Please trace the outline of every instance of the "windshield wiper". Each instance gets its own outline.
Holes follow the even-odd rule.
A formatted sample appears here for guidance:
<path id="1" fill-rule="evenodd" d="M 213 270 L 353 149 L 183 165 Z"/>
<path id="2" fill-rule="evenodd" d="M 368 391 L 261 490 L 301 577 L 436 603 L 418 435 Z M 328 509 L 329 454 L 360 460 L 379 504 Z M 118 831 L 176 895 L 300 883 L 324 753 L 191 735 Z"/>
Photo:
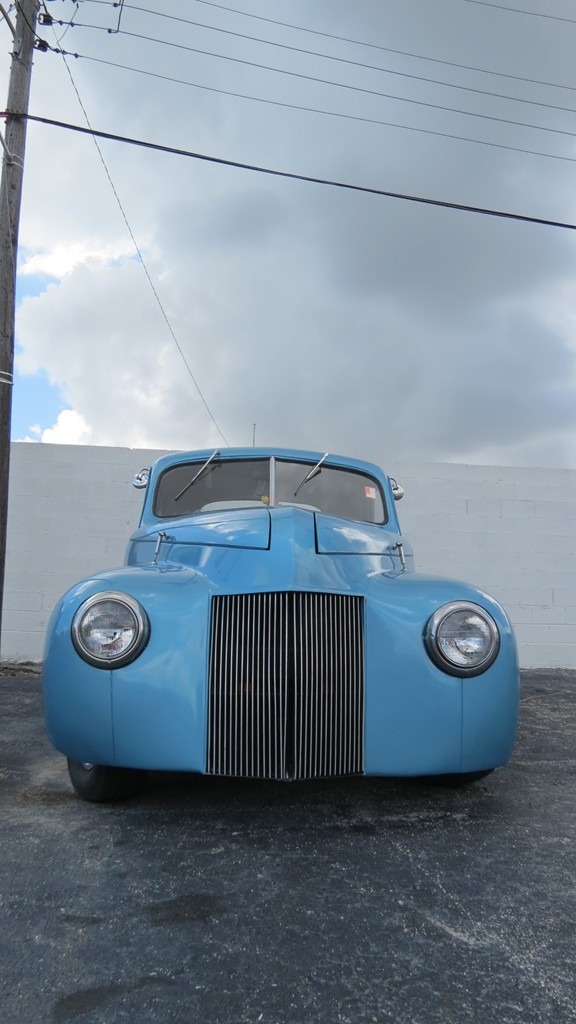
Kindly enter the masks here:
<path id="1" fill-rule="evenodd" d="M 298 486 L 294 493 L 294 498 L 303 486 L 310 480 L 320 472 L 320 468 L 324 462 L 327 458 L 329 454 L 327 451 L 323 456 L 318 462 L 307 474 Z"/>
<path id="2" fill-rule="evenodd" d="M 196 481 L 206 469 L 213 460 L 220 454 L 220 450 L 216 449 L 209 457 L 185 487 L 175 496 L 174 501 L 178 501 Z"/>

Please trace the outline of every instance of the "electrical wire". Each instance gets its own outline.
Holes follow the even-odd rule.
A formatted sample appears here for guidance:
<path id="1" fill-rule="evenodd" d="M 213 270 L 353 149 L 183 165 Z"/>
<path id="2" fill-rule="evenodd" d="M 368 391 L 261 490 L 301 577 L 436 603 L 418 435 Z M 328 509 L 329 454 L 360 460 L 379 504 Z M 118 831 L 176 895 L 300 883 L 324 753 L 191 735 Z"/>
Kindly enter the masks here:
<path id="1" fill-rule="evenodd" d="M 525 10 L 490 2 L 487 0 L 464 0 L 464 2 L 475 4 L 508 12 L 562 22 L 576 24 L 576 19 L 560 16 Z"/>
<path id="2" fill-rule="evenodd" d="M 205 91 L 280 107 L 289 110 L 301 111 L 326 117 L 336 117 L 344 120 L 379 125 L 389 128 L 399 128 L 405 131 L 409 131 L 488 146 L 513 153 L 523 153 L 530 156 L 543 157 L 552 160 L 566 160 L 572 163 L 574 158 L 556 154 L 545 153 L 522 146 L 507 145 L 502 142 L 494 142 L 458 134 L 454 132 L 444 132 L 429 128 L 422 128 L 401 124 L 395 121 L 387 121 L 377 118 L 370 118 L 355 114 L 346 114 L 336 111 L 329 111 L 311 106 L 253 95 L 228 89 L 224 89 L 172 77 L 132 66 L 83 53 L 74 53 L 67 50 L 53 50 L 55 52 L 107 66 L 113 68 L 175 84 Z M 576 133 L 563 130 L 559 128 L 551 128 L 479 114 L 471 116 L 519 127 L 530 128 L 536 131 L 543 131 L 575 138 Z M 406 102 L 420 103 L 420 101 L 407 99 Z M 439 108 L 448 112 L 451 108 Z M 436 105 L 421 102 L 421 105 Z"/>
<path id="3" fill-rule="evenodd" d="M 165 18 L 236 38 L 277 48 L 290 52 L 332 61 L 344 65 L 423 83 L 441 86 L 445 88 L 533 106 L 575 114 L 574 108 L 532 100 L 470 86 L 463 85 L 434 78 L 391 69 L 354 60 L 269 40 L 227 29 L 213 26 L 205 23 L 149 11 Z M 101 26 L 71 21 L 68 27 L 83 28 L 111 33 L 111 30 Z M 149 40 L 153 39 L 160 44 L 170 46 L 180 46 L 154 37 L 141 37 Z M 131 35 L 131 32 L 119 32 L 124 35 Z M 281 70 L 267 68 L 267 70 Z M 202 50 L 197 52 L 208 53 Z"/>
<path id="4" fill-rule="evenodd" d="M 111 133 L 35 115 L 27 114 L 14 115 L 37 123 L 69 130 L 94 137 L 131 145 L 138 147 L 219 165 L 317 185 L 327 186 L 350 191 L 406 201 L 437 207 L 515 221 L 576 231 L 576 224 L 558 221 L 484 207 L 480 207 L 394 192 L 381 189 L 270 168 L 222 158 Z"/>
<path id="5" fill-rule="evenodd" d="M 76 130 L 91 135 L 97 150 L 101 162 L 131 239 L 135 250 L 163 319 L 206 411 L 215 428 L 225 444 L 229 447 L 229 443 L 214 415 L 193 372 L 176 335 L 154 283 L 141 250 L 138 244 L 115 186 L 97 139 L 103 136 L 92 129 L 89 118 L 64 55 L 63 60 L 74 90 L 88 126 L 85 130 L 77 125 Z M 25 119 L 31 119 L 28 114 Z"/>
<path id="6" fill-rule="evenodd" d="M 32 33 L 35 38 L 37 38 L 37 34 L 33 26 L 30 22 L 28 18 L 27 13 L 22 6 L 20 0 L 14 0 L 13 7 L 18 10 L 26 24 L 28 28 Z"/>
<path id="7" fill-rule="evenodd" d="M 391 127 L 395 127 L 409 131 L 417 131 L 439 137 L 443 137 L 515 152 L 539 156 L 544 158 L 566 160 L 573 163 L 572 158 L 563 155 L 547 153 L 537 150 L 520 147 L 508 146 L 504 144 L 481 140 L 453 133 L 442 132 L 431 129 L 423 129 L 375 118 L 363 117 L 359 115 L 346 114 L 303 105 L 293 104 L 238 92 L 216 88 L 163 75 L 111 61 L 107 61 L 88 55 L 63 51 L 67 55 L 89 60 L 125 70 L 134 73 L 147 75 L 165 81 L 248 100 L 254 102 L 259 102 L 284 108 L 300 110 L 319 114 L 323 116 L 338 117 L 345 119 Z M 566 135 L 574 137 L 573 133 L 532 124 L 494 117 L 490 119 L 517 126 Z M 547 104 L 539 105 L 574 113 L 573 109 Z M 469 112 L 465 111 L 457 111 L 452 108 L 440 106 L 441 109 L 463 114 L 467 116 Z M 391 96 L 390 98 L 400 101 L 419 103 L 420 101 L 405 100 L 401 97 Z M 146 12 L 148 9 L 126 4 L 126 7 Z M 512 97 L 500 97 L 507 98 L 521 102 L 531 102 Z M 469 114 L 483 118 L 489 118 L 489 115 Z M 102 0 L 84 0 L 84 2 L 102 2 Z M 151 38 L 156 42 L 162 41 Z M 197 0 L 198 3 L 206 0 Z M 209 6 L 221 6 L 213 4 Z M 379 94 L 385 96 L 389 94 Z M 490 94 L 496 96 L 500 94 Z"/>
<path id="8" fill-rule="evenodd" d="M 213 8 L 292 30 L 393 54 L 473 72 L 556 89 L 576 91 L 576 86 L 565 85 L 487 69 L 415 53 L 385 46 L 367 41 L 309 28 L 260 15 L 253 14 L 208 0 L 195 0 L 195 2 Z M 124 8 L 152 15 L 169 20 L 176 20 L 175 16 L 136 5 L 126 3 Z M 108 6 L 108 0 L 81 0 L 82 3 L 104 4 Z M 187 19 L 178 18 L 181 22 L 186 23 Z"/>
<path id="9" fill-rule="evenodd" d="M 522 147 L 516 147 L 496 142 L 478 139 L 457 134 L 407 125 L 396 122 L 333 111 L 261 97 L 193 82 L 126 65 L 79 53 L 71 54 L 64 51 L 66 55 L 90 61 L 170 83 L 277 107 L 370 124 L 381 126 L 397 128 L 401 130 L 455 140 L 502 150 L 540 157 L 547 159 L 576 162 L 576 158 L 558 154 L 554 154 Z"/>
<path id="10" fill-rule="evenodd" d="M 113 6 L 118 9 L 118 20 L 117 25 L 115 30 L 111 30 L 112 32 L 117 33 L 120 31 L 120 26 L 124 9 L 125 0 L 117 0 Z"/>
<path id="11" fill-rule="evenodd" d="M 142 34 L 123 31 L 121 34 L 133 38 L 171 47 L 176 49 L 225 60 L 233 63 L 268 71 L 305 81 L 329 86 L 356 93 L 378 97 L 431 109 L 452 113 L 516 127 L 520 127 L 570 137 L 576 137 L 576 133 L 550 127 L 534 125 L 528 123 L 460 109 L 379 91 L 322 78 L 258 63 L 241 58 L 225 55 L 178 43 L 169 43 Z M 63 51 L 70 56 L 76 56 L 76 54 Z"/>
<path id="12" fill-rule="evenodd" d="M 295 73 L 264 65 L 255 64 L 252 62 L 242 61 L 220 54 L 209 53 L 209 51 L 185 47 L 180 44 L 170 43 L 169 41 L 159 40 L 155 37 L 141 36 L 130 33 L 123 33 L 141 38 L 164 45 L 176 47 L 202 53 L 219 58 L 244 63 L 278 73 L 293 75 L 336 87 L 358 91 L 394 100 L 398 102 L 405 102 L 466 116 L 479 118 L 509 125 L 574 137 L 574 133 L 545 126 L 531 124 L 527 122 L 514 121 L 513 119 L 501 118 L 490 115 L 450 107 L 446 105 L 434 104 L 392 94 L 378 92 L 374 90 L 363 90 L 358 87 L 346 85 L 342 83 L 299 75 Z M 288 47 L 284 44 L 270 43 L 272 45 L 313 55 L 343 62 L 389 74 L 394 74 L 413 79 L 473 93 L 510 101 L 568 113 L 576 113 L 575 109 L 557 104 L 549 104 L 538 101 L 534 101 L 466 86 L 461 86 L 422 76 L 416 76 L 401 72 L 396 72 L 370 65 L 366 65 L 359 62 L 349 62 L 337 57 L 292 47 Z M 191 25 L 212 29 L 213 27 L 193 20 L 181 18 L 161 12 L 155 12 L 143 7 L 126 4 L 131 9 Z M 390 125 L 390 123 L 371 118 L 354 117 L 353 115 L 339 115 L 348 119 L 353 119 L 367 123 Z M 316 108 L 304 108 L 294 104 L 284 104 L 293 109 L 308 109 L 326 116 L 339 116 L 329 111 L 321 111 Z M 264 43 L 270 42 L 256 37 L 243 35 L 239 33 L 228 33 L 234 35 Z M 231 95 L 237 95 L 253 101 L 267 102 L 259 97 L 250 97 L 243 94 L 227 93 Z M 510 149 L 522 152 L 526 152 L 538 155 L 545 155 L 532 150 L 527 150 L 521 147 L 509 147 Z M 464 138 L 450 133 L 435 133 L 449 137 Z M 191 83 L 197 88 L 204 88 L 200 84 Z M 465 139 L 465 141 L 477 141 L 480 145 L 482 140 L 475 140 Z M 168 76 L 158 76 L 166 80 L 170 80 Z M 218 31 L 229 32 L 224 29 L 214 29 Z M 138 73 L 144 73 L 137 69 L 131 69 Z M 210 6 L 219 7 L 222 5 L 210 4 Z M 222 8 L 229 11 L 235 10 L 231 8 Z M 88 0 L 88 2 L 98 2 L 98 0 Z M 273 19 L 261 19 L 267 21 L 273 21 Z M 197 0 L 197 2 L 205 2 L 205 0 Z M 227 90 L 221 90 L 225 95 Z M 399 126 L 404 128 L 408 130 L 407 126 Z M 549 85 L 553 83 L 539 83 Z M 309 31 L 304 28 L 300 31 Z M 498 145 L 496 144 L 485 143 L 489 145 Z M 101 26 L 91 26 L 97 28 Z M 282 106 L 279 102 L 277 105 Z M 178 84 L 186 84 L 182 82 Z"/>
<path id="13" fill-rule="evenodd" d="M 61 47 L 62 41 L 67 34 L 70 29 L 73 25 L 74 14 L 71 21 L 66 24 L 65 29 L 61 36 L 57 40 L 59 46 Z M 43 4 L 44 10 L 47 16 L 50 20 L 48 23 L 53 26 L 53 21 L 50 14 L 47 10 L 45 2 Z M 78 13 L 80 0 L 72 0 L 75 4 L 75 14 Z M 55 30 L 54 35 L 56 36 Z"/>
<path id="14" fill-rule="evenodd" d="M 15 27 L 11 20 L 7 11 L 2 3 L 0 3 L 0 12 L 4 18 L 11 32 L 14 38 L 16 33 L 15 31 Z"/>

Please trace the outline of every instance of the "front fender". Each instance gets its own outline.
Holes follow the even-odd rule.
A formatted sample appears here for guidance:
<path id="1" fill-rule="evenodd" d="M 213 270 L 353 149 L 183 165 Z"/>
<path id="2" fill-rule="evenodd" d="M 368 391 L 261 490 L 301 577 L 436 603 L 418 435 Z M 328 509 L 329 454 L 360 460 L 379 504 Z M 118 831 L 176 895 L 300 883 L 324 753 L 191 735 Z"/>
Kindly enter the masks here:
<path id="1" fill-rule="evenodd" d="M 492 598 L 468 584 L 416 574 L 393 578 L 378 574 L 371 578 L 366 609 L 366 773 L 371 774 L 439 774 L 481 770 L 503 765 L 510 756 L 516 735 L 519 699 L 519 677 L 516 647 L 511 625 L 504 611 Z M 430 659 L 423 641 L 424 631 L 430 617 L 440 606 L 455 600 L 473 601 L 490 613 L 498 625 L 501 641 L 498 656 L 490 668 L 479 676 L 462 678 L 444 673 Z"/>
<path id="2" fill-rule="evenodd" d="M 204 753 L 204 710 L 210 585 L 203 575 L 191 569 L 160 566 L 124 569 L 90 578 L 66 593 L 54 611 L 47 632 L 43 670 L 44 711 L 48 733 L 56 748 L 71 758 L 103 764 L 145 767 L 190 768 L 202 765 Z M 78 607 L 90 596 L 112 590 L 124 592 L 139 600 L 150 620 L 150 638 L 144 650 L 135 662 L 118 669 L 100 669 L 87 664 L 77 653 L 71 641 L 71 624 Z M 194 762 L 183 764 L 181 751 L 194 749 Z"/>

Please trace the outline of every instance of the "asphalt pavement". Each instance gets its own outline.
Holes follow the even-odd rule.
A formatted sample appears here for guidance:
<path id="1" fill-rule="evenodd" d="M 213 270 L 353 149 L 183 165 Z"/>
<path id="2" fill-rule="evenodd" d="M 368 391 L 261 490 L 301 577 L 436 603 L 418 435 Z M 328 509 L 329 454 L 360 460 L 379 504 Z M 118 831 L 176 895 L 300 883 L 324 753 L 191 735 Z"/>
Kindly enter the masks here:
<path id="1" fill-rule="evenodd" d="M 465 789 L 452 790 L 410 781 L 362 779 L 287 784 L 154 775 L 151 790 L 137 800 L 117 805 L 88 805 L 72 794 L 63 758 L 52 749 L 43 729 L 39 678 L 24 674 L 0 676 L 0 1024 L 424 1024 L 562 1024 L 576 1021 L 576 672 L 524 672 L 520 737 L 510 766 Z"/>

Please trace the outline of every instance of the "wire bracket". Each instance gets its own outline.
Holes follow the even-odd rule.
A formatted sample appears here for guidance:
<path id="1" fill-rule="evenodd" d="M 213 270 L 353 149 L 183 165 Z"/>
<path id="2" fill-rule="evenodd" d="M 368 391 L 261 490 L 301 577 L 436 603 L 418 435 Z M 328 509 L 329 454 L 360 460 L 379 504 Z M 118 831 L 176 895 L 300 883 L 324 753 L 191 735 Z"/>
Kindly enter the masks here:
<path id="1" fill-rule="evenodd" d="M 18 158 L 15 154 L 11 153 L 1 132 L 0 133 L 0 144 L 5 152 L 6 160 L 7 165 L 12 166 L 16 165 L 17 166 L 23 167 L 23 162 L 19 156 Z"/>

